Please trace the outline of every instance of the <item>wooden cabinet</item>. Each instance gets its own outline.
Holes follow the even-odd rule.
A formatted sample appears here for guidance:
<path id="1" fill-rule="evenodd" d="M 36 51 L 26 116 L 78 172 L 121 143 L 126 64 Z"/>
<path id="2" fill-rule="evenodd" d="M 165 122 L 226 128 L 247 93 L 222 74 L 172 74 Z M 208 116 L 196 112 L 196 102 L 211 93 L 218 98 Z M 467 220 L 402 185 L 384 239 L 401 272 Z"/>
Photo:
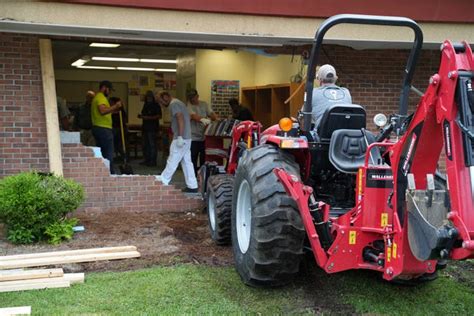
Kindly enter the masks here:
<path id="1" fill-rule="evenodd" d="M 289 83 L 285 84 L 274 84 L 262 86 L 244 87 L 241 90 L 241 101 L 244 106 L 250 109 L 253 115 L 255 120 L 259 121 L 266 128 L 275 124 L 283 117 L 287 117 L 291 116 L 296 117 L 303 104 L 304 94 L 304 89 L 302 88 L 293 98 L 288 104 L 284 104 L 285 100 L 295 91 L 299 85 L 298 83 Z"/>

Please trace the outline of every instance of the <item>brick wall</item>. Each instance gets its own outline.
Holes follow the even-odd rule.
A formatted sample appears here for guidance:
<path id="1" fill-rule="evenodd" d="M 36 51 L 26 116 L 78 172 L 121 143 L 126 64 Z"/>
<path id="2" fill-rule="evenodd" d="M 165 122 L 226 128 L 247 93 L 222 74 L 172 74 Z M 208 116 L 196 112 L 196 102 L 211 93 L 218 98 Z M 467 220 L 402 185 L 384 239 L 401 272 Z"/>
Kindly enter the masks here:
<path id="1" fill-rule="evenodd" d="M 87 198 L 86 203 L 80 208 L 87 211 L 106 209 L 110 211 L 120 210 L 131 211 L 178 211 L 198 208 L 202 206 L 202 200 L 185 196 L 180 190 L 171 185 L 167 186 L 156 180 L 154 176 L 111 176 L 108 169 L 105 165 L 102 158 L 95 158 L 91 147 L 85 147 L 80 144 L 63 144 L 62 150 L 64 169 L 64 177 L 76 180 L 84 185 Z"/>
<path id="2" fill-rule="evenodd" d="M 49 170 L 49 162 L 47 158 L 47 141 L 45 117 L 42 94 L 42 87 L 38 41 L 36 36 L 0 33 L 0 177 L 24 170 L 34 169 L 44 171 Z"/>
<path id="3" fill-rule="evenodd" d="M 398 105 L 404 70 L 409 52 L 408 50 L 356 50 L 345 47 L 332 45 L 325 48 L 321 56 L 321 63 L 329 63 L 334 65 L 339 77 L 338 84 L 346 87 L 350 90 L 354 103 L 365 106 L 367 113 L 368 122 L 367 127 L 373 130 L 375 126 L 372 122 L 373 115 L 381 112 L 387 115 L 398 112 Z M 413 85 L 423 92 L 427 87 L 430 76 L 437 72 L 439 66 L 440 52 L 436 51 L 422 51 L 416 70 Z M 410 95 L 410 104 L 409 113 L 413 111 L 420 98 L 413 91 Z"/>

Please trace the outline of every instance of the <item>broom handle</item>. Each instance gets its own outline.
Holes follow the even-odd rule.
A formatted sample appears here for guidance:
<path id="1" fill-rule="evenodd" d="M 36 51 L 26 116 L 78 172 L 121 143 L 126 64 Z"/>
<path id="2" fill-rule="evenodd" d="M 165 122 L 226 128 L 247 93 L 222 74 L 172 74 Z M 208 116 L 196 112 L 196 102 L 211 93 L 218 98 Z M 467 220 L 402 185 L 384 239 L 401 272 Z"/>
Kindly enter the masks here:
<path id="1" fill-rule="evenodd" d="M 122 113 L 121 109 L 119 112 L 120 124 L 121 135 L 123 151 L 124 151 L 124 155 L 126 155 L 126 149 L 124 133 L 123 124 Z"/>
<path id="2" fill-rule="evenodd" d="M 303 77 L 305 78 L 303 78 L 301 83 L 300 84 L 290 97 L 284 102 L 284 104 L 288 104 L 291 100 L 301 89 L 305 84 L 306 76 Z"/>

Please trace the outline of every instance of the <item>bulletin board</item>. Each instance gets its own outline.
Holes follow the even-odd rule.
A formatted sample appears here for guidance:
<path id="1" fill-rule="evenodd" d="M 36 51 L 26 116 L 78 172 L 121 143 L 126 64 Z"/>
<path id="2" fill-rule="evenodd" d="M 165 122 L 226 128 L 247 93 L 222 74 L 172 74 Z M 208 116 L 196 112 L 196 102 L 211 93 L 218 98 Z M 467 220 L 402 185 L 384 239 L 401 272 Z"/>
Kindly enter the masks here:
<path id="1" fill-rule="evenodd" d="M 221 117 L 227 117 L 232 115 L 232 112 L 228 102 L 229 99 L 234 98 L 239 99 L 240 84 L 239 80 L 211 80 L 211 104 L 213 111 L 217 113 Z"/>

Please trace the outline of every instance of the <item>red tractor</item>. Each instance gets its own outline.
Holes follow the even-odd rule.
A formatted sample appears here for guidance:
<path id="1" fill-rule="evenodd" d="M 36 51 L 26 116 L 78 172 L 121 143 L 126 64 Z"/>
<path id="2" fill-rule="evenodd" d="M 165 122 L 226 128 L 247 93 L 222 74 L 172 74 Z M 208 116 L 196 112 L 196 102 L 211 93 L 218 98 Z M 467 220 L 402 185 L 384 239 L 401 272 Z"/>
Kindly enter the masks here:
<path id="1" fill-rule="evenodd" d="M 302 124 L 286 119 L 262 132 L 260 123 L 246 121 L 234 128 L 232 144 L 225 174 L 216 174 L 218 169 L 208 165 L 203 181 L 207 186 L 207 206 L 212 237 L 218 244 L 232 243 L 236 268 L 244 283 L 254 286 L 264 285 L 273 286 L 286 283 L 298 272 L 304 251 L 311 250 L 318 265 L 329 274 L 352 269 L 367 269 L 379 271 L 385 280 L 415 283 L 433 279 L 448 259 L 455 260 L 474 258 L 474 96 L 472 85 L 474 74 L 474 60 L 472 50 L 466 42 L 456 44 L 446 41 L 442 44 L 440 71 L 430 78 L 429 85 L 414 113 L 407 116 L 408 100 L 413 75 L 423 40 L 421 29 L 415 22 L 407 18 L 357 15 L 337 15 L 326 20 L 317 31 L 309 61 L 305 101 L 302 113 Z M 316 132 L 311 127 L 313 81 L 324 34 L 333 26 L 341 23 L 400 26 L 411 28 L 415 36 L 405 71 L 399 105 L 400 113 L 392 117 L 377 136 L 366 130 L 366 114 L 363 107 L 353 104 L 338 104 L 327 109 Z M 437 163 L 444 146 L 447 178 L 437 175 Z M 383 115 L 377 117 L 377 121 L 387 121 Z M 390 140 L 393 134 L 397 134 L 396 141 Z"/>

